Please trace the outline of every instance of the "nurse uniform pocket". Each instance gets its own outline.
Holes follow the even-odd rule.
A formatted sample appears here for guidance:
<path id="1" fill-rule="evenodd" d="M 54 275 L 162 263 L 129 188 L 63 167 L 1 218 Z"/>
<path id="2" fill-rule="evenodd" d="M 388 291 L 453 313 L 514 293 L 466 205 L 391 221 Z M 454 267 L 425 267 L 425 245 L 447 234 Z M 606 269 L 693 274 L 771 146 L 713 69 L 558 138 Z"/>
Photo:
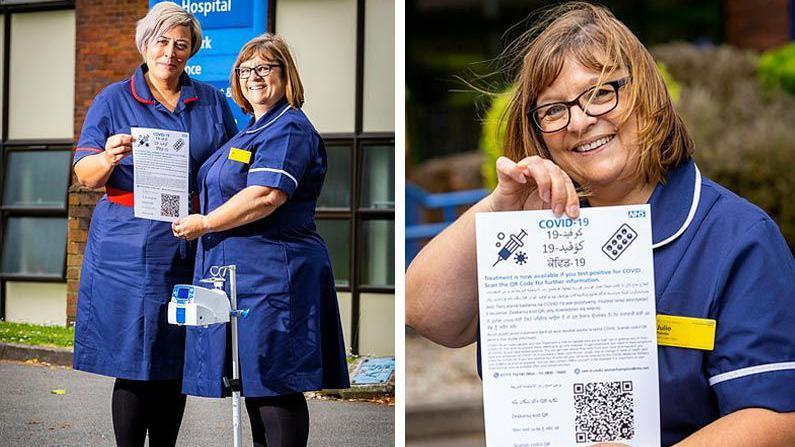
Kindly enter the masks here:
<path id="1" fill-rule="evenodd" d="M 252 296 L 266 297 L 272 295 L 288 293 L 290 291 L 288 261 L 285 248 L 281 243 L 268 240 L 261 235 L 228 237 L 224 242 L 225 265 L 233 264 L 237 265 L 237 293 Z"/>
<path id="2" fill-rule="evenodd" d="M 112 272 L 121 274 L 130 272 L 134 270 L 139 270 L 145 258 L 144 249 L 148 232 L 149 221 L 141 219 L 126 219 L 125 215 L 131 213 L 131 208 L 110 203 L 108 218 L 102 222 L 104 227 L 101 231 L 101 236 L 97 241 L 98 268 L 106 273 Z"/>

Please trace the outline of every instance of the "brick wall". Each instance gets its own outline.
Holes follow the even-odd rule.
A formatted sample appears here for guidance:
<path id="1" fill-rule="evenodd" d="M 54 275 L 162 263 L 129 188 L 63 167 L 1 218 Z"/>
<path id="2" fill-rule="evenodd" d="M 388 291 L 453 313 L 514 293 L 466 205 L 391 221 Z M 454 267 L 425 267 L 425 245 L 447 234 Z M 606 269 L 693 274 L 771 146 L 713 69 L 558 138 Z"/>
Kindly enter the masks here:
<path id="1" fill-rule="evenodd" d="M 792 32 L 790 28 L 790 18 L 789 14 L 790 0 L 725 0 L 725 13 L 726 41 L 730 44 L 742 48 L 761 50 L 767 50 L 788 43 L 792 38 Z"/>
<path id="2" fill-rule="evenodd" d="M 75 70 L 74 141 L 78 140 L 86 112 L 97 92 L 110 83 L 127 78 L 142 60 L 135 46 L 135 25 L 137 20 L 145 15 L 148 10 L 148 0 L 76 0 L 76 49 Z M 75 319 L 79 276 L 91 214 L 95 203 L 104 191 L 83 188 L 73 179 L 69 192 L 69 205 L 67 259 L 67 320 L 71 325 Z"/>

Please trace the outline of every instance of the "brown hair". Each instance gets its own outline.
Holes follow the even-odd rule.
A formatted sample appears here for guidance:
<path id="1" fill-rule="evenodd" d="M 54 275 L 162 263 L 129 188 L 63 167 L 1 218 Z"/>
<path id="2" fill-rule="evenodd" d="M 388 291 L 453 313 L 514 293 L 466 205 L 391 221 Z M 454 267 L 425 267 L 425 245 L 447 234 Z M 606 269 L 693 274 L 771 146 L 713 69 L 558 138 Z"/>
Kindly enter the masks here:
<path id="1" fill-rule="evenodd" d="M 264 59 L 272 60 L 281 65 L 282 75 L 286 83 L 285 95 L 289 104 L 295 108 L 301 108 L 304 102 L 304 93 L 303 86 L 290 50 L 284 38 L 277 34 L 266 33 L 252 39 L 242 47 L 233 66 L 230 76 L 230 84 L 233 99 L 246 113 L 253 114 L 253 108 L 242 94 L 236 69 L 242 63 L 248 60 L 256 55 Z"/>
<path id="2" fill-rule="evenodd" d="M 605 7 L 581 2 L 573 2 L 558 6 L 546 12 L 536 25 L 510 46 L 507 51 L 522 57 L 522 63 L 514 84 L 515 90 L 508 109 L 505 142 L 505 154 L 516 161 L 531 155 L 551 158 L 541 135 L 526 112 L 534 107 L 541 91 L 553 83 L 561 71 L 566 59 L 572 57 L 584 67 L 600 72 L 599 84 L 618 69 L 628 70 L 631 82 L 622 89 L 628 91 L 625 113 L 619 118 L 622 125 L 632 113 L 636 116 L 638 125 L 639 153 L 638 174 L 640 179 L 653 184 L 664 180 L 666 172 L 687 159 L 693 153 L 693 143 L 683 122 L 676 112 L 661 76 L 651 55 L 630 30 Z"/>

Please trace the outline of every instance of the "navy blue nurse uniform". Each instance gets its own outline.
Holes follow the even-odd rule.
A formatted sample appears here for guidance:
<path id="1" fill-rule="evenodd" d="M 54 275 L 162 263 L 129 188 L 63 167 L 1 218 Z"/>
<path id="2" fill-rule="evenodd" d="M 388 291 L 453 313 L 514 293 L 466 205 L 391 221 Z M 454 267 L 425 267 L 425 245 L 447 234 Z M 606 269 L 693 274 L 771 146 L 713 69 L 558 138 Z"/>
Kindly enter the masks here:
<path id="1" fill-rule="evenodd" d="M 283 99 L 267 113 L 233 138 L 206 161 L 199 171 L 201 214 L 207 214 L 220 206 L 245 187 L 256 185 L 279 189 L 287 194 L 288 200 L 265 218 L 225 231 L 206 234 L 199 239 L 194 282 L 209 277 L 211 266 L 237 265 L 237 307 L 250 310 L 248 317 L 238 321 L 239 359 L 242 394 L 248 397 L 273 396 L 325 388 L 345 388 L 349 386 L 343 339 L 331 265 L 325 243 L 316 232 L 314 220 L 315 207 L 326 172 L 326 154 L 322 139 L 301 110 L 292 108 Z M 220 398 L 230 392 L 223 384 L 223 377 L 231 378 L 231 345 L 228 324 L 187 328 L 183 390 L 186 394 Z M 251 152 L 249 162 L 229 159 L 232 148 Z"/>
<path id="2" fill-rule="evenodd" d="M 666 183 L 657 186 L 650 199 L 653 239 L 657 314 L 716 319 L 717 323 L 714 351 L 707 351 L 661 346 L 658 350 L 663 445 L 674 444 L 720 417 L 743 408 L 759 407 L 781 412 L 795 412 L 795 260 L 776 224 L 760 209 L 709 179 L 702 178 L 694 162 L 690 160 L 669 173 Z"/>
<path id="3" fill-rule="evenodd" d="M 669 172 L 665 183 L 658 184 L 649 200 L 651 210 L 656 301 L 657 314 L 715 319 L 717 323 L 714 351 L 709 351 L 663 346 L 658 346 L 662 446 L 673 445 L 717 419 L 740 409 L 759 407 L 781 412 L 795 412 L 795 260 L 776 224 L 759 208 L 712 181 L 702 177 L 692 158 Z M 478 367 L 480 371 L 480 352 L 478 348 Z"/>
<path id="4" fill-rule="evenodd" d="M 106 185 L 106 194 L 97 203 L 92 217 L 82 266 L 75 328 L 74 369 L 131 380 L 172 380 L 181 378 L 184 349 L 184 330 L 167 322 L 167 305 L 174 284 L 192 280 L 195 245 L 172 236 L 170 223 L 136 218 L 131 205 L 133 186 L 133 156 L 127 156 L 114 169 Z M 196 192 L 196 171 L 212 152 L 237 132 L 234 120 L 224 97 L 215 87 L 190 79 L 185 73 L 181 77 L 180 99 L 173 113 L 153 98 L 144 78 L 147 68 L 142 64 L 129 79 L 109 85 L 96 96 L 87 113 L 74 157 L 74 164 L 86 156 L 102 152 L 109 137 L 119 133 L 130 134 L 130 127 L 145 127 L 188 132 L 190 136 L 190 190 Z"/>

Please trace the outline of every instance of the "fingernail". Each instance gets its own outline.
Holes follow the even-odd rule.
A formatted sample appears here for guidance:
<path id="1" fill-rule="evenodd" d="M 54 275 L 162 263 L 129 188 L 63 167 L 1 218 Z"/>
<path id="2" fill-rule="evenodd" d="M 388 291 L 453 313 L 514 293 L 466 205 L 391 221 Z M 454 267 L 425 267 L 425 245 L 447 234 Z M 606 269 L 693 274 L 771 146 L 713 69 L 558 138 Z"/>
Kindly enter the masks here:
<path id="1" fill-rule="evenodd" d="M 542 193 L 542 198 L 544 201 L 545 202 L 550 202 L 550 191 L 548 190 L 544 190 Z"/>
<path id="2" fill-rule="evenodd" d="M 576 212 L 577 208 L 575 205 L 569 205 L 567 209 L 567 213 L 570 217 L 574 217 L 574 213 Z"/>
<path id="3" fill-rule="evenodd" d="M 561 205 L 556 205 L 554 208 L 554 214 L 557 216 L 561 216 L 564 207 Z"/>

